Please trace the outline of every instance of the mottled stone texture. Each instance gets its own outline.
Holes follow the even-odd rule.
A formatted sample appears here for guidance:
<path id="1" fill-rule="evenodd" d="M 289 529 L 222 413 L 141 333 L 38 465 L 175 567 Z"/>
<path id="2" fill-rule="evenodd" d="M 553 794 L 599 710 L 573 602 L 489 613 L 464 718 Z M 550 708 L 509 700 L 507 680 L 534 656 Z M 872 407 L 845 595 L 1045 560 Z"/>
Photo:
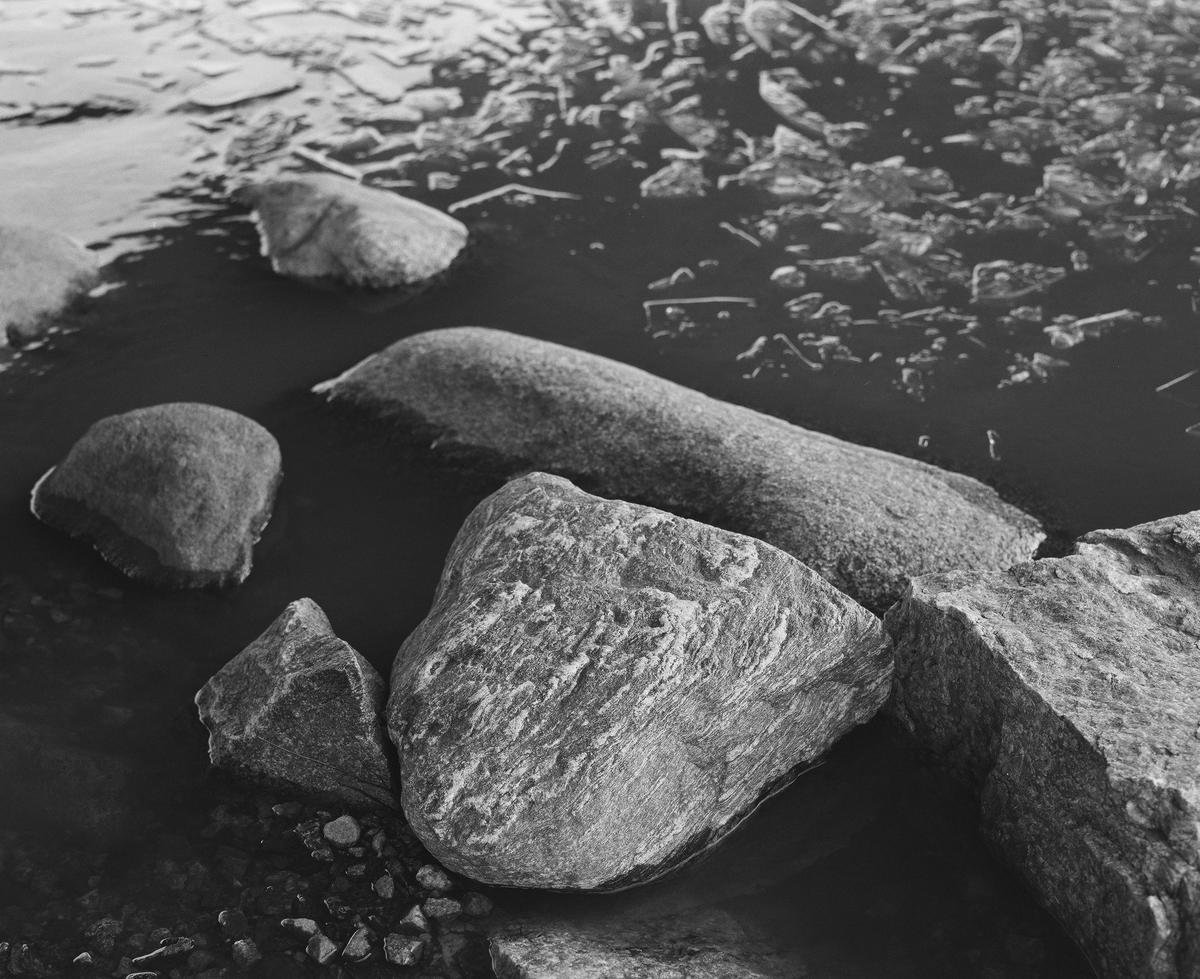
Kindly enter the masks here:
<path id="1" fill-rule="evenodd" d="M 897 712 L 919 739 L 978 788 L 985 831 L 1075 937 L 1105 977 L 1195 977 L 1200 975 L 1200 523 L 1199 511 L 1123 530 L 1097 531 L 1081 539 L 1073 556 L 1018 565 L 1005 573 L 956 573 L 919 579 L 886 620 L 897 644 Z"/>
<path id="2" fill-rule="evenodd" d="M 490 929 L 490 947 L 493 968 L 498 979 L 707 979 L 765 979 L 806 974 L 802 966 L 763 950 L 725 911 L 694 911 L 685 916 L 645 919 L 603 917 L 600 921 L 508 921 Z"/>
<path id="3" fill-rule="evenodd" d="M 536 473 L 513 481 L 479 505 L 463 526 L 451 550 L 431 612 L 402 646 L 393 670 L 387 725 L 400 753 L 403 808 L 416 834 L 446 867 L 485 883 L 550 889 L 613 890 L 660 876 L 716 841 L 850 728 L 871 718 L 886 697 L 891 675 L 891 650 L 878 620 L 790 556 L 768 544 L 637 505 L 590 496 L 559 477 Z"/>
<path id="4" fill-rule="evenodd" d="M 571 477 L 588 490 L 659 506 L 770 542 L 796 556 L 841 590 L 880 612 L 900 596 L 909 576 L 958 568 L 1000 569 L 1031 557 L 1043 536 L 1037 523 L 977 481 L 888 453 L 853 445 L 699 393 L 605 358 L 500 331 L 466 327 L 415 335 L 397 343 L 316 389 L 338 403 L 356 406 L 434 444 L 439 453 L 462 456 L 508 475 L 533 468 Z"/>
<path id="5" fill-rule="evenodd" d="M 70 238 L 44 229 L 13 225 L 0 225 L 0 335 L 13 345 L 30 341 L 43 333 L 69 304 L 93 287 L 98 281 L 98 264 L 94 254 Z"/>
<path id="6" fill-rule="evenodd" d="M 377 288 L 417 285 L 446 271 L 467 243 L 468 231 L 460 222 L 424 204 L 387 191 L 362 186 L 352 180 L 330 175 L 311 175 L 252 184 L 238 191 L 238 198 L 253 207 L 264 252 L 277 272 L 299 278 L 333 278 L 353 285 Z"/>
<path id="7" fill-rule="evenodd" d="M 106 560 L 130 576 L 173 587 L 200 587 L 240 583 L 250 572 L 253 545 L 269 519 L 281 473 L 281 454 L 276 440 L 259 424 L 234 412 L 208 405 L 179 403 L 159 405 L 105 418 L 90 427 L 59 465 L 44 475 L 33 490 L 32 512 L 45 523 L 91 542 Z"/>
<path id="8" fill-rule="evenodd" d="M 270 784 L 281 784 L 359 804 L 394 806 L 381 717 L 385 694 L 383 679 L 362 656 L 336 635 L 322 609 L 310 599 L 301 599 L 288 606 L 266 631 L 214 675 L 195 697 L 201 721 L 209 731 L 209 753 L 212 764 Z"/>

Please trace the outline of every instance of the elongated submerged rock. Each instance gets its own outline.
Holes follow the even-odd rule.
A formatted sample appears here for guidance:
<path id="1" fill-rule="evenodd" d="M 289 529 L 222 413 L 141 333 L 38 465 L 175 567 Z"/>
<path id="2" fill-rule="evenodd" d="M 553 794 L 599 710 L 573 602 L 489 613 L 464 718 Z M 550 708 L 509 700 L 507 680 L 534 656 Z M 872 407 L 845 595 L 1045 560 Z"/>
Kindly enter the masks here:
<path id="1" fill-rule="evenodd" d="M 172 587 L 199 587 L 240 583 L 250 573 L 252 548 L 270 516 L 281 473 L 279 444 L 261 425 L 235 412 L 205 404 L 176 403 L 153 406 L 105 418 L 92 425 L 60 463 L 39 480 L 32 494 L 32 512 L 48 525 L 91 542 L 107 561 L 132 577 Z"/>
<path id="2" fill-rule="evenodd" d="M 383 679 L 359 653 L 336 636 L 322 609 L 309 598 L 291 603 L 267 630 L 215 674 L 194 698 L 202 721 L 209 732 L 209 751 L 211 763 L 255 780 L 298 787 L 304 791 L 341 798 L 352 803 L 393 806 L 381 713 L 385 695 Z"/>
<path id="3" fill-rule="evenodd" d="M 979 792 L 985 830 L 1075 937 L 1104 977 L 1175 979 L 1200 976 L 1200 517 L 1199 511 L 1122 530 L 1098 531 L 1081 538 L 1073 556 L 1018 565 L 1006 572 L 946 574 L 919 579 L 886 619 L 897 645 L 897 711 L 911 730 L 952 769 L 966 776 Z"/>
<path id="4" fill-rule="evenodd" d="M 879 620 L 785 553 L 765 543 L 637 505 L 589 496 L 561 478 L 536 472 L 511 482 L 480 504 L 463 526 L 450 552 L 432 610 L 397 653 L 387 716 L 390 733 L 400 752 L 403 807 L 411 825 L 430 851 L 451 869 L 489 884 L 573 890 L 616 890 L 658 877 L 715 842 L 849 729 L 869 719 L 888 695 L 892 657 Z"/>
<path id="5" fill-rule="evenodd" d="M 958 568 L 1002 568 L 1031 557 L 1043 537 L 1038 523 L 974 479 L 878 450 L 857 446 L 697 392 L 610 359 L 488 328 L 463 327 L 418 334 L 398 342 L 316 389 L 338 403 L 356 406 L 433 442 L 436 449 L 509 474 L 533 468 L 562 474 L 597 492 L 659 506 L 768 541 L 795 556 L 869 608 L 882 612 L 901 594 L 910 576 Z"/>
<path id="6" fill-rule="evenodd" d="M 391 192 L 363 186 L 348 179 L 328 174 L 272 180 L 242 188 L 236 196 L 253 207 L 264 253 L 278 273 L 299 278 L 331 278 L 357 286 L 380 288 L 418 285 L 446 271 L 468 242 L 467 228 L 458 221 L 426 205 Z"/>
<path id="7" fill-rule="evenodd" d="M 40 228 L 0 224 L 0 337 L 15 345 L 35 339 L 51 326 L 55 317 L 99 282 L 98 264 L 94 254 L 66 236 Z"/>

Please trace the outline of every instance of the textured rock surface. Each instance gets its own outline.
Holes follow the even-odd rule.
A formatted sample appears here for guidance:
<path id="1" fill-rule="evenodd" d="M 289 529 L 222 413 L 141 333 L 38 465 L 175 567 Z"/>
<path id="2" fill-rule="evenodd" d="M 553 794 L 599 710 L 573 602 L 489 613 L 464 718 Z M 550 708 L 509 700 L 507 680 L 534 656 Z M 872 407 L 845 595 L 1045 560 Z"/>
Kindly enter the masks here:
<path id="1" fill-rule="evenodd" d="M 311 599 L 301 599 L 288 606 L 266 631 L 215 674 L 195 696 L 201 720 L 209 732 L 209 750 L 211 762 L 257 780 L 300 787 L 305 791 L 338 797 L 351 802 L 393 806 L 381 715 L 385 694 L 383 679 L 359 653 L 336 636 L 324 612 Z"/>
<path id="2" fill-rule="evenodd" d="M 508 474 L 532 468 L 572 477 L 588 490 L 659 506 L 770 542 L 796 556 L 841 589 L 873 609 L 883 611 L 901 594 L 909 576 L 958 568 L 1003 568 L 1032 556 L 1043 536 L 1036 522 L 977 481 L 911 460 L 814 433 L 752 410 L 722 402 L 608 359 L 495 330 L 456 327 L 404 339 L 316 389 L 333 399 L 398 423 L 403 430 L 433 440 L 439 452 L 462 454 Z"/>
<path id="3" fill-rule="evenodd" d="M 238 198 L 253 206 L 264 252 L 277 272 L 299 278 L 332 278 L 358 286 L 381 288 L 417 285 L 446 271 L 465 246 L 468 234 L 464 225 L 445 214 L 416 201 L 332 175 L 313 175 L 253 184 L 238 192 Z"/>
<path id="4" fill-rule="evenodd" d="M 509 921 L 496 928 L 490 938 L 492 964 L 498 979 L 711 979 L 761 979 L 805 974 L 802 968 L 780 956 L 763 951 L 726 912 L 706 911 L 682 916 L 643 920 L 607 916 L 595 922 Z"/>
<path id="5" fill-rule="evenodd" d="M 280 450 L 274 438 L 262 426 L 234 412 L 208 405 L 179 403 L 159 405 L 105 418 L 90 427 L 61 463 L 42 478 L 33 491 L 32 510 L 39 519 L 71 535 L 89 540 L 108 561 L 130 576 L 178 588 L 239 583 L 250 573 L 252 548 L 270 515 L 281 472 Z"/>
<path id="6" fill-rule="evenodd" d="M 955 573 L 918 580 L 887 620 L 897 644 L 897 711 L 914 733 L 953 769 L 966 775 L 979 791 L 985 830 L 1063 922 L 1105 977 L 1194 977 L 1200 974 L 1200 523 L 1199 511 L 1123 530 L 1094 532 L 1081 539 L 1073 556 L 1018 565 L 1005 573 Z"/>
<path id="7" fill-rule="evenodd" d="M 95 255 L 73 240 L 57 233 L 34 227 L 0 224 L 0 336 L 15 344 L 29 341 L 43 333 L 69 304 L 93 287 L 98 282 L 98 269 Z"/>
<path id="8" fill-rule="evenodd" d="M 449 868 L 486 883 L 558 889 L 616 889 L 653 879 L 710 845 L 846 731 L 872 716 L 888 693 L 892 656 L 880 622 L 797 561 L 770 545 L 642 506 L 590 497 L 559 477 L 536 473 L 513 481 L 483 502 L 465 522 L 451 550 L 431 612 L 400 649 L 393 672 L 387 724 L 401 755 L 402 807 L 425 846 Z"/>

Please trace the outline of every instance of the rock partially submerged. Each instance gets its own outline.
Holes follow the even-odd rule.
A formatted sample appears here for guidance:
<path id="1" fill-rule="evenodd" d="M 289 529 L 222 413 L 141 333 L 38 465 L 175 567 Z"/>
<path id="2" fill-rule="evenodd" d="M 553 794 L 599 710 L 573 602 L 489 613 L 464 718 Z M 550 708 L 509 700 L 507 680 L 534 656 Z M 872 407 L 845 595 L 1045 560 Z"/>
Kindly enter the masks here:
<path id="1" fill-rule="evenodd" d="M 278 273 L 298 278 L 338 280 L 355 286 L 382 288 L 419 285 L 445 272 L 465 247 L 469 235 L 464 224 L 422 203 L 383 190 L 365 187 L 349 179 L 331 175 L 311 175 L 271 180 L 242 188 L 236 196 L 253 207 L 264 253 Z"/>
<path id="2" fill-rule="evenodd" d="M 37 483 L 32 494 L 32 513 L 51 526 L 92 543 L 105 559 L 131 577 L 170 587 L 200 587 L 240 583 L 250 573 L 252 548 L 270 516 L 281 473 L 281 457 L 277 442 L 262 426 L 235 412 L 205 404 L 175 403 L 154 406 L 104 418 L 90 427 L 64 458 Z"/>
<path id="3" fill-rule="evenodd" d="M 209 732 L 209 752 L 212 763 L 257 781 L 290 787 L 359 804 L 394 806 L 381 717 L 385 693 L 383 679 L 359 653 L 336 636 L 322 609 L 309 598 L 291 603 L 266 631 L 215 674 L 195 696 L 200 718 Z"/>
<path id="4" fill-rule="evenodd" d="M 919 579 L 886 620 L 897 644 L 897 711 L 909 728 L 950 768 L 964 775 L 979 792 L 985 831 L 1078 941 L 1103 976 L 1178 979 L 1200 975 L 1200 649 L 1200 510 L 1123 530 L 1096 531 L 1081 539 L 1073 556 L 1018 565 L 1006 572 L 959 572 Z"/>
<path id="5" fill-rule="evenodd" d="M 615 979 L 765 979 L 776 976 L 805 974 L 801 966 L 764 950 L 761 943 L 753 941 L 727 912 L 712 910 L 682 916 L 644 920 L 606 917 L 599 921 L 508 921 L 493 930 L 489 942 L 493 969 L 498 979 Z"/>
<path id="6" fill-rule="evenodd" d="M 878 620 L 790 556 L 765 543 L 638 505 L 589 496 L 562 478 L 536 473 L 514 480 L 482 503 L 466 521 L 451 550 L 431 612 L 400 649 L 393 672 L 387 727 L 400 752 L 403 809 L 420 840 L 448 868 L 488 884 L 568 890 L 615 890 L 665 874 L 730 832 L 755 806 L 882 705 L 890 685 L 891 653 Z"/>
<path id="7" fill-rule="evenodd" d="M 75 241 L 61 234 L 35 227 L 0 224 L 0 333 L 12 346 L 28 342 L 43 334 L 68 306 L 96 285 L 99 279 L 97 259 L 94 254 Z"/>
<path id="8" fill-rule="evenodd" d="M 407 337 L 316 389 L 338 403 L 355 406 L 434 443 L 439 452 L 463 455 L 508 475 L 531 467 L 565 475 L 598 492 L 668 508 L 769 542 L 791 553 L 866 606 L 881 611 L 899 597 L 909 576 L 958 568 L 1001 568 L 1031 557 L 1043 537 L 1038 523 L 974 479 L 885 452 L 858 446 L 699 393 L 606 358 L 496 330 L 463 327 Z"/>

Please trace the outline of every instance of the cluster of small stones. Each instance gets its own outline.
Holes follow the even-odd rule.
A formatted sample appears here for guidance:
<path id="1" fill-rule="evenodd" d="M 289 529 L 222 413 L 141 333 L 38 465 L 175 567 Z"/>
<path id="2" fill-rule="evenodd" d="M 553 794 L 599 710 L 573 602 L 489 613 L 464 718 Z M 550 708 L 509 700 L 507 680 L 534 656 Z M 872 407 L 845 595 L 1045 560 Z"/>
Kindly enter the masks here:
<path id="1" fill-rule="evenodd" d="M 248 800 L 243 790 L 229 789 L 201 832 L 203 855 L 184 863 L 165 859 L 127 873 L 98 851 L 82 862 L 74 849 L 46 850 L 14 833 L 0 837 L 0 886 L 21 895 L 22 903 L 0 907 L 0 922 L 21 922 L 13 933 L 0 932 L 0 976 L 60 977 L 75 968 L 82 974 L 128 979 L 189 976 L 195 979 L 218 979 L 263 968 L 272 975 L 310 966 L 359 965 L 358 975 L 389 975 L 399 967 L 419 967 L 421 976 L 477 975 L 488 958 L 481 920 L 493 911 L 488 896 L 464 890 L 418 846 L 402 823 L 379 815 L 336 814 L 294 801 L 274 802 L 266 796 Z"/>

